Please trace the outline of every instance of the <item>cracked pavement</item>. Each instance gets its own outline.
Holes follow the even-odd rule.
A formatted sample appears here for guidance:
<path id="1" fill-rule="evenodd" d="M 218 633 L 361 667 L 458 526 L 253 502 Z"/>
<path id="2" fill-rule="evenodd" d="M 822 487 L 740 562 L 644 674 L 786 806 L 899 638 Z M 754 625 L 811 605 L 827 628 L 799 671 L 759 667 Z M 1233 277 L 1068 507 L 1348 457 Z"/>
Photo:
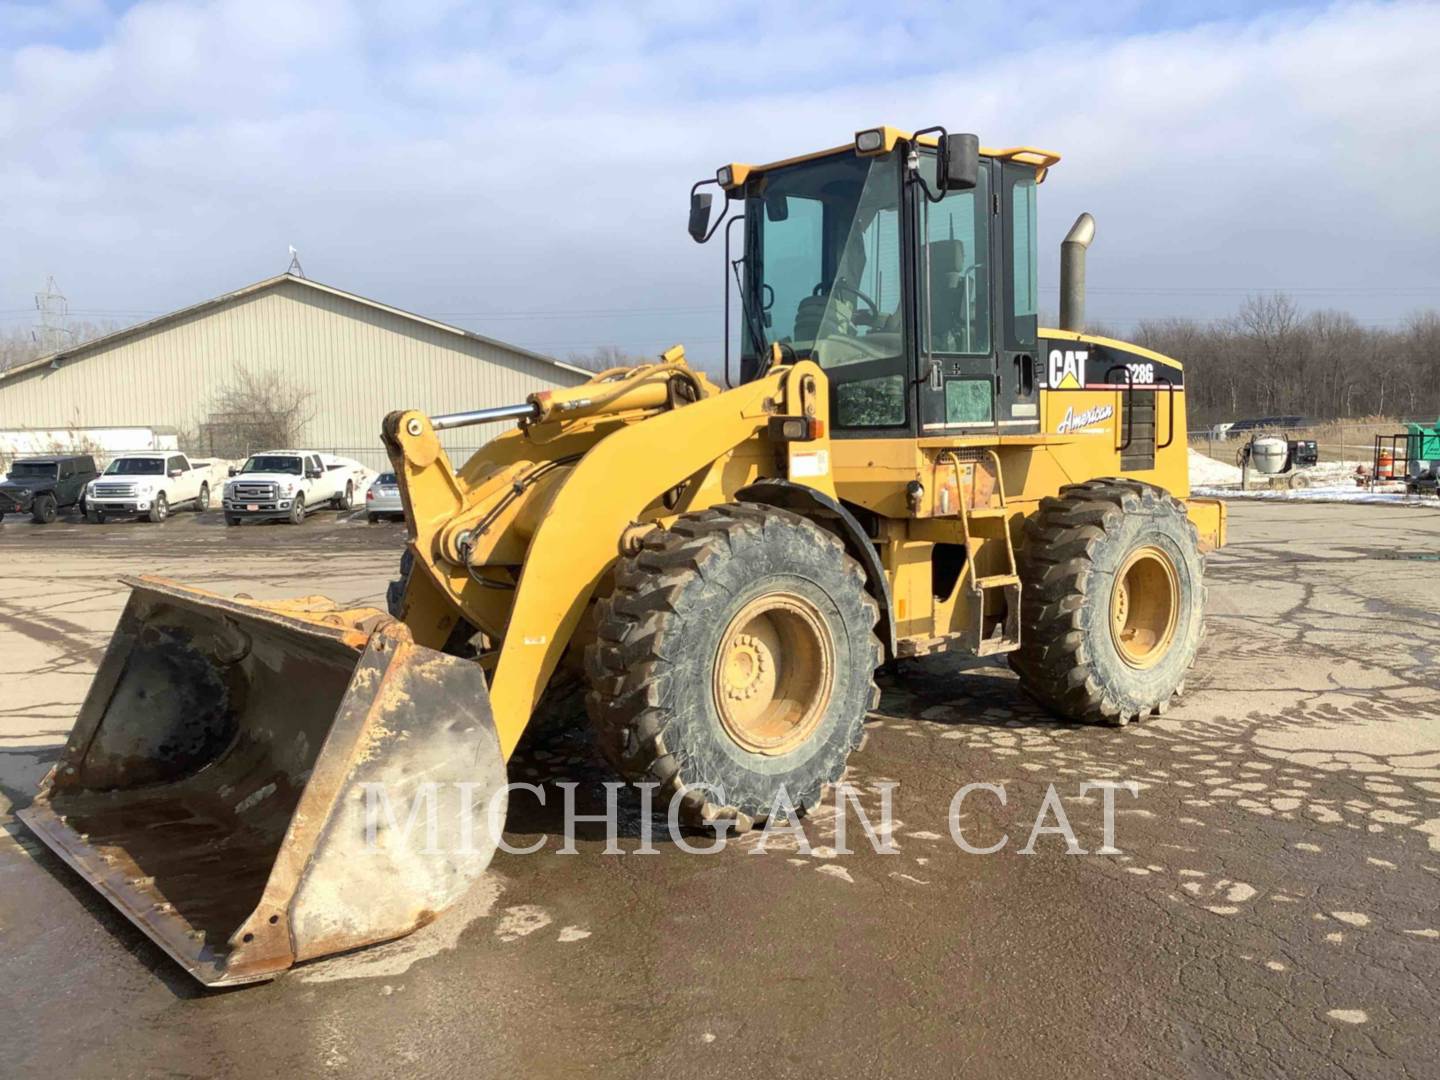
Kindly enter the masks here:
<path id="1" fill-rule="evenodd" d="M 804 836 L 743 837 L 713 856 L 689 856 L 657 837 L 658 855 L 603 856 L 604 833 L 582 832 L 577 855 L 558 855 L 558 782 L 578 781 L 584 810 L 602 804 L 605 773 L 582 732 L 545 724 L 512 763 L 512 778 L 546 785 L 547 807 L 517 795 L 507 829 L 515 845 L 551 838 L 534 856 L 497 855 L 487 880 L 456 909 L 410 939 L 305 966 L 258 988 L 207 994 L 27 834 L 9 811 L 24 805 L 63 740 L 125 598 L 117 576 L 150 571 L 218 590 L 266 597 L 323 592 L 347 603 L 379 603 L 402 544 L 402 530 L 318 516 L 304 526 L 226 529 L 212 516 L 179 515 L 163 526 L 59 524 L 43 530 L 13 519 L 0 529 L 0 691 L 0 1075 L 56 1070 L 75 1076 L 248 1076 L 356 1071 L 386 1075 L 650 1075 L 677 1070 L 764 1074 L 1412 1077 L 1434 1076 L 1440 1052 L 1435 1003 L 1440 983 L 1440 574 L 1405 555 L 1436 552 L 1440 511 L 1399 507 L 1232 504 L 1232 545 L 1209 559 L 1209 629 L 1185 697 L 1163 717 L 1119 730 L 1059 724 L 1024 698 L 1008 668 L 938 656 L 890 676 L 849 779 L 872 821 L 887 789 L 893 801 L 892 855 L 872 851 L 852 811 L 842 855 L 833 807 L 807 818 Z M 1067 855 L 1064 837 L 1043 834 L 1021 855 L 1051 784 L 1086 855 Z M 960 806 L 956 824 L 976 847 L 1007 840 L 995 855 L 967 855 L 952 840 L 947 812 L 956 789 L 973 782 L 1003 785 L 1007 801 L 976 790 Z M 1083 781 L 1134 781 L 1139 794 L 1115 793 L 1115 854 L 1101 854 L 1103 798 Z M 638 812 L 626 803 L 620 846 L 633 852 Z"/>

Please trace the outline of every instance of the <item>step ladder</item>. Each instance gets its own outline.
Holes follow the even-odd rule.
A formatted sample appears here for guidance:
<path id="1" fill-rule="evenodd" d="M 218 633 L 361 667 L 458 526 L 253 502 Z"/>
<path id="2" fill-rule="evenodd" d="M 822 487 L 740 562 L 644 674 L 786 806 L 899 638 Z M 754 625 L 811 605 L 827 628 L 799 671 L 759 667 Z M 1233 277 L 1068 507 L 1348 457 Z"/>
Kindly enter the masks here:
<path id="1" fill-rule="evenodd" d="M 1020 645 L 1020 603 L 1021 585 L 1009 523 L 1011 512 L 1007 505 L 1001 463 L 995 450 L 987 448 L 986 453 L 995 469 L 995 492 L 999 506 L 968 510 L 965 498 L 960 498 L 960 516 L 966 556 L 965 574 L 975 599 L 973 624 L 966 630 L 967 644 L 976 655 L 985 656 L 1015 651 Z M 978 539 L 1003 539 L 1004 563 L 1001 572 L 985 575 L 977 573 Z M 998 589 L 1004 601 L 1004 617 L 986 631 L 986 601 Z"/>

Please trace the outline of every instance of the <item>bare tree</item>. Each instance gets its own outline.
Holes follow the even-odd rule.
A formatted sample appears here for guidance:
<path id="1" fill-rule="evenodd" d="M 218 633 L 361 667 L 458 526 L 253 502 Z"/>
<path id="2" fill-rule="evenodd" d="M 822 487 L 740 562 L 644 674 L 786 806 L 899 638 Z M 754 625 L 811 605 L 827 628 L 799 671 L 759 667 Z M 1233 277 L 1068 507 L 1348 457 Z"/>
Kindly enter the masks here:
<path id="1" fill-rule="evenodd" d="M 37 359 L 46 353 L 34 329 L 28 325 L 0 332 L 0 371 Z M 68 323 L 69 343 L 66 347 L 67 351 L 72 350 L 80 345 L 113 332 L 119 327 L 113 322 L 77 321 Z"/>
<path id="2" fill-rule="evenodd" d="M 1299 308 L 1292 298 L 1282 292 L 1247 296 L 1234 321 L 1234 330 L 1249 348 L 1255 364 L 1254 381 L 1262 411 L 1273 412 L 1285 407 L 1286 387 L 1292 387 L 1303 376 L 1304 352 L 1301 348 L 1299 330 L 1301 319 Z"/>
<path id="3" fill-rule="evenodd" d="M 210 400 L 207 417 L 199 424 L 198 441 L 203 452 L 224 457 L 238 457 L 258 448 L 292 446 L 299 443 L 305 427 L 314 418 L 313 391 L 301 388 L 276 369 L 256 371 L 236 366 L 230 380 Z"/>
<path id="4" fill-rule="evenodd" d="M 1435 378 L 1436 357 L 1440 355 L 1440 313 L 1430 310 L 1413 313 L 1398 330 L 1367 328 L 1348 312 L 1322 309 L 1302 316 L 1296 303 L 1282 293 L 1249 297 L 1234 317 L 1207 322 L 1179 319 L 1147 320 L 1139 324 L 1134 335 L 1138 343 L 1186 363 L 1187 412 L 1194 425 L 1278 415 L 1300 415 L 1316 421 L 1397 415 L 1402 419 L 1430 419 L 1440 413 L 1440 379 Z"/>
<path id="5" fill-rule="evenodd" d="M 10 368 L 37 358 L 42 354 L 42 350 L 29 327 L 6 330 L 0 337 L 0 371 Z"/>

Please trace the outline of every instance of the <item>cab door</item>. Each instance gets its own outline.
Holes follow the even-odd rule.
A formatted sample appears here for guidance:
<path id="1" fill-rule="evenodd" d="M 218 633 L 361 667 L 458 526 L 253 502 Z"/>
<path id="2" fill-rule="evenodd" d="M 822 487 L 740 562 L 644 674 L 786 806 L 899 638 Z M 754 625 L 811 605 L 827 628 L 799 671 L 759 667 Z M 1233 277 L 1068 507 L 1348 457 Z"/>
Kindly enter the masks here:
<path id="1" fill-rule="evenodd" d="M 179 455 L 170 455 L 166 462 L 167 482 L 171 489 L 170 502 L 177 503 L 188 501 L 198 496 L 198 487 L 193 483 L 194 478 L 190 475 L 185 458 Z"/>
<path id="2" fill-rule="evenodd" d="M 1033 196 L 1027 204 L 1030 213 L 1018 226 L 1010 210 L 1021 172 L 1034 173 L 982 158 L 976 186 L 968 191 L 952 191 L 933 202 L 918 183 L 912 186 L 917 292 L 918 407 L 920 436 L 972 437 L 1038 431 L 1039 415 L 1035 358 L 1034 257 L 1021 265 L 1012 257 L 1016 246 L 1033 249 Z M 930 190 L 935 191 L 935 157 L 928 153 L 921 158 L 921 174 Z"/>

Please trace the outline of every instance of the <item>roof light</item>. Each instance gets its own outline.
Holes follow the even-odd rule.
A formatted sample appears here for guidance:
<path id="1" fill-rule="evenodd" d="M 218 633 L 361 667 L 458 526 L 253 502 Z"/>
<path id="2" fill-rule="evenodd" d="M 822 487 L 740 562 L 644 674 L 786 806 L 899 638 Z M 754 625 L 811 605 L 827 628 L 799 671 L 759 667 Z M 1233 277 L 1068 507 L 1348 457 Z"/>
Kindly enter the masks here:
<path id="1" fill-rule="evenodd" d="M 727 165 L 717 170 L 716 177 L 717 181 L 722 188 L 728 188 L 732 186 L 733 174 L 731 166 Z"/>
<path id="2" fill-rule="evenodd" d="M 885 142 L 885 137 L 883 129 L 872 129 L 858 132 L 855 139 L 855 149 L 858 154 L 872 154 L 882 150 Z"/>

